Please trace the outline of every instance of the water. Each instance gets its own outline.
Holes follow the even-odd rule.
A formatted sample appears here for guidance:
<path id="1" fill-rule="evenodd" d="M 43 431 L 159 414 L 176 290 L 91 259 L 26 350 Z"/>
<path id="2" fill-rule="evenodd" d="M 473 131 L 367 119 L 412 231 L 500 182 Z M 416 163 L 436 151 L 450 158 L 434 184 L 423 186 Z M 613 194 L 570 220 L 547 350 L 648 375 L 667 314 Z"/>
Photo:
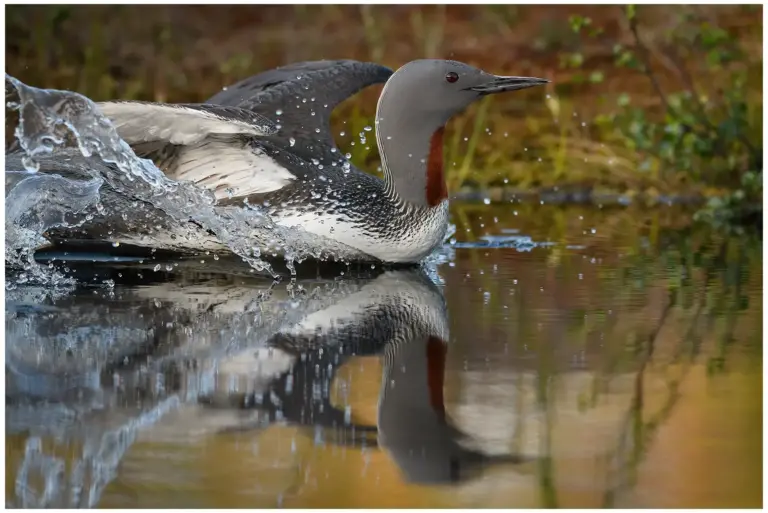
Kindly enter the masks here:
<path id="1" fill-rule="evenodd" d="M 173 193 L 154 200 L 155 183 L 91 161 L 74 169 L 97 171 L 87 176 L 60 175 L 54 198 L 22 179 L 43 180 L 53 174 L 20 172 L 5 191 L 16 194 L 17 232 L 6 231 L 16 251 L 6 255 L 6 505 L 23 507 L 758 507 L 762 497 L 762 242 L 751 237 L 725 237 L 690 223 L 690 213 L 672 206 L 653 210 L 524 204 L 455 204 L 451 210 L 456 229 L 451 241 L 422 267 L 406 269 L 305 262 L 296 264 L 294 277 L 277 280 L 251 256 L 149 254 L 138 258 L 122 256 L 118 247 L 80 255 L 52 250 L 34 253 L 36 238 L 52 226 L 82 222 L 72 210 L 120 217 L 120 192 L 134 186 L 149 204 L 186 216 Z M 213 209 L 197 219 L 243 227 Z"/>
<path id="2" fill-rule="evenodd" d="M 760 243 L 719 237 L 702 229 L 680 227 L 685 214 L 517 205 L 521 215 L 509 216 L 508 207 L 456 206 L 458 249 L 449 261 L 420 270 L 327 269 L 304 263 L 296 279 L 279 282 L 256 276 L 237 259 L 82 263 L 63 263 L 82 285 L 57 299 L 29 284 L 7 292 L 6 501 L 12 505 L 70 505 L 115 507 L 430 506 L 503 507 L 568 506 L 666 507 L 757 506 L 761 496 L 762 269 Z M 470 246 L 481 234 L 500 237 L 514 229 L 539 244 L 525 248 Z"/>

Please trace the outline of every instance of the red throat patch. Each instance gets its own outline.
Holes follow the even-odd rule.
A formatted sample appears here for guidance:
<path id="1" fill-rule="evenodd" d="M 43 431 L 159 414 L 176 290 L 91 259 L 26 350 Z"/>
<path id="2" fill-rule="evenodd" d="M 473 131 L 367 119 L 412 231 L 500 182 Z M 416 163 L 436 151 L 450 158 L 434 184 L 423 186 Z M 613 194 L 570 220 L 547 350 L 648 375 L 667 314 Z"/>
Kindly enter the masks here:
<path id="1" fill-rule="evenodd" d="M 427 204 L 431 207 L 435 207 L 448 197 L 444 174 L 443 155 L 443 143 L 444 127 L 440 127 L 431 137 L 426 172 L 426 198 Z"/>
<path id="2" fill-rule="evenodd" d="M 433 409 L 441 418 L 445 418 L 445 411 L 443 391 L 444 384 L 446 346 L 444 341 L 437 337 L 430 336 L 427 342 L 426 352 L 427 354 L 427 377 L 430 402 Z"/>

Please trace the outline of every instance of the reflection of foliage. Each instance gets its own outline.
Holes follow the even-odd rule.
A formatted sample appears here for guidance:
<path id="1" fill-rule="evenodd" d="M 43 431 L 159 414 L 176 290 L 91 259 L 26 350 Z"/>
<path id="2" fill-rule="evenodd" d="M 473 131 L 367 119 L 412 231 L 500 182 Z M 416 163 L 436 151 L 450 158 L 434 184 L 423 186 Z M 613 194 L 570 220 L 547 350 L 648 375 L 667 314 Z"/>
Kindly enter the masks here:
<path id="1" fill-rule="evenodd" d="M 499 333 L 520 358 L 535 362 L 538 407 L 543 419 L 538 473 L 541 503 L 552 506 L 568 499 L 558 495 L 557 453 L 553 454 L 552 432 L 558 425 L 558 407 L 578 409 L 586 418 L 619 415 L 619 432 L 601 463 L 607 464 L 610 472 L 604 498 L 605 505 L 614 505 L 624 490 L 632 487 L 640 467 L 669 418 L 686 402 L 685 391 L 693 379 L 709 379 L 740 372 L 743 361 L 735 359 L 745 354 L 759 356 L 761 331 L 760 274 L 762 243 L 756 236 L 715 232 L 705 225 L 691 225 L 678 209 L 597 209 L 579 206 L 515 205 L 503 206 L 454 205 L 458 241 L 475 240 L 485 233 L 501 235 L 514 229 L 538 242 L 549 242 L 555 245 L 522 254 L 513 249 L 464 251 L 464 268 L 485 296 L 483 302 L 449 296 L 450 301 L 463 303 L 450 309 L 482 321 L 473 326 L 473 330 L 492 330 L 503 321 L 504 331 Z M 589 361 L 588 382 L 572 396 L 575 404 L 561 404 L 556 383 L 572 383 L 560 371 L 583 353 Z M 617 403 L 626 409 L 615 412 Z M 594 237 L 589 227 L 598 227 Z"/>
<path id="2" fill-rule="evenodd" d="M 742 295 L 743 285 L 749 278 L 749 261 L 759 262 L 760 245 L 754 238 L 745 242 L 736 238 L 721 240 L 704 240 L 696 252 L 691 244 L 691 232 L 685 231 L 682 236 L 664 251 L 662 262 L 669 270 L 667 279 L 668 297 L 660 318 L 641 346 L 632 401 L 626 415 L 617 447 L 611 457 L 617 466 L 619 482 L 607 488 L 604 498 L 604 506 L 612 508 L 617 493 L 623 488 L 633 484 L 638 467 L 648 450 L 658 430 L 670 416 L 680 397 L 680 387 L 698 360 L 707 336 L 715 336 L 714 347 L 707 354 L 706 366 L 708 375 L 725 371 L 727 347 L 736 340 L 734 334 L 738 313 L 748 308 L 748 298 Z M 688 326 L 671 355 L 664 358 L 655 354 L 662 330 L 674 317 L 687 320 Z M 661 373 L 666 386 L 666 396 L 661 406 L 649 412 L 644 400 L 646 376 L 652 363 L 654 373 Z M 721 333 L 716 334 L 716 325 L 723 320 L 725 325 Z M 599 387 L 594 387 L 592 404 L 596 403 Z M 693 279 L 698 273 L 700 280 Z"/>

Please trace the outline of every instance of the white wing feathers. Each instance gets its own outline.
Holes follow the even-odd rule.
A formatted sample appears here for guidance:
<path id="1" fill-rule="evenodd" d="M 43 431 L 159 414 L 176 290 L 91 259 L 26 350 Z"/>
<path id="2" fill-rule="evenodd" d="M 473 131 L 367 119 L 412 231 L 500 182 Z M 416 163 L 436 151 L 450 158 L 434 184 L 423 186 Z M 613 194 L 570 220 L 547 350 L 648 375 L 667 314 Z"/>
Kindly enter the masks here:
<path id="1" fill-rule="evenodd" d="M 274 126 L 267 120 L 255 114 L 237 108 L 202 105 L 180 105 L 140 102 L 117 101 L 113 102 L 102 102 L 97 104 L 103 114 L 111 120 L 121 137 L 130 145 L 143 142 L 162 141 L 178 145 L 189 145 L 200 141 L 212 134 L 244 134 L 258 136 L 270 135 L 276 131 Z"/>
<path id="2" fill-rule="evenodd" d="M 179 180 L 188 180 L 213 191 L 217 199 L 243 196 L 277 190 L 294 180 L 295 176 L 265 153 L 245 143 L 243 138 L 234 135 L 264 136 L 273 134 L 277 129 L 270 121 L 254 113 L 237 108 L 212 105 L 178 105 L 155 103 L 116 101 L 99 103 L 98 106 L 104 115 L 111 120 L 121 138 L 132 146 L 155 143 L 178 146 L 175 157 L 165 171 L 169 177 Z"/>
<path id="3" fill-rule="evenodd" d="M 177 180 L 191 181 L 202 187 L 212 190 L 218 200 L 274 191 L 284 187 L 296 178 L 293 174 L 276 162 L 265 153 L 245 146 L 241 140 L 221 140 L 214 138 L 209 139 L 195 145 L 183 148 L 174 166 L 168 170 L 168 175 Z"/>

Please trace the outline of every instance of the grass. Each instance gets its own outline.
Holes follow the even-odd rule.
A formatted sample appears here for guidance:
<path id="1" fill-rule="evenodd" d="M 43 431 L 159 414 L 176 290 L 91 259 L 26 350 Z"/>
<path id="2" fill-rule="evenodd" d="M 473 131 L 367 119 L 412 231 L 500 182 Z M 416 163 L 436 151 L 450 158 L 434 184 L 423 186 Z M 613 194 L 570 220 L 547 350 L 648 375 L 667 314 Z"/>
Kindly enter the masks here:
<path id="1" fill-rule="evenodd" d="M 461 60 L 501 74 L 542 76 L 554 81 L 550 86 L 489 99 L 471 108 L 449 124 L 446 147 L 449 189 L 503 187 L 532 190 L 556 187 L 652 195 L 681 193 L 716 196 L 740 194 L 753 203 L 762 199 L 762 46 L 761 6 L 373 6 L 236 6 L 226 9 L 209 6 L 18 6 L 6 8 L 6 71 L 31 85 L 75 90 L 95 100 L 115 98 L 178 102 L 202 101 L 226 85 L 261 70 L 294 61 L 327 58 L 373 60 L 395 68 L 414 58 L 439 57 Z M 378 88 L 373 88 L 343 103 L 334 115 L 334 127 L 341 147 L 362 168 L 375 173 L 379 163 L 372 131 L 362 145 L 358 136 L 364 126 L 372 126 Z M 743 185 L 745 173 L 760 174 L 749 189 Z"/>

